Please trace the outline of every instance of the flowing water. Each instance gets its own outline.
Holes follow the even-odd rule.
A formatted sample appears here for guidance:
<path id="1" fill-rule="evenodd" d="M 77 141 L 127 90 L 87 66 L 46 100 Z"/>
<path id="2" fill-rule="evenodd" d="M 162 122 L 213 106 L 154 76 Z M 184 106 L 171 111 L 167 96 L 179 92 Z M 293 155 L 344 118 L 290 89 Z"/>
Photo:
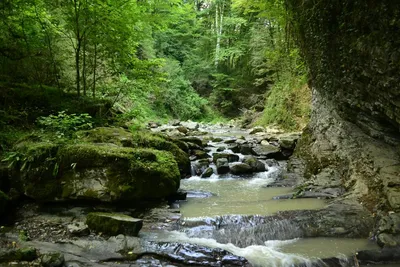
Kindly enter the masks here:
<path id="1" fill-rule="evenodd" d="M 279 188 L 267 187 L 285 166 L 285 161 L 269 168 L 268 171 L 246 176 L 236 176 L 228 174 L 221 176 L 214 174 L 209 178 L 205 179 L 195 176 L 181 181 L 181 188 L 188 192 L 188 198 L 186 202 L 181 202 L 181 212 L 185 221 L 180 231 L 143 233 L 146 239 L 151 240 L 169 242 L 183 242 L 201 245 L 213 248 L 222 248 L 236 255 L 245 257 L 254 266 L 274 266 L 278 267 L 293 266 L 324 266 L 322 262 L 318 264 L 318 258 L 340 257 L 344 259 L 359 250 L 376 248 L 377 246 L 364 239 L 324 238 L 301 238 L 301 233 L 298 227 L 289 220 L 279 220 L 263 221 L 266 215 L 270 215 L 279 211 L 320 209 L 325 207 L 327 203 L 320 199 L 286 199 L 274 200 L 275 196 L 293 193 L 291 188 Z M 225 139 L 235 136 L 246 135 L 243 131 L 221 129 L 214 130 L 213 134 Z M 222 144 L 210 142 L 210 154 L 214 153 L 217 146 Z M 345 260 L 343 260 L 343 266 L 349 266 Z M 240 158 L 244 156 L 239 154 Z M 224 152 L 232 152 L 228 150 Z"/>

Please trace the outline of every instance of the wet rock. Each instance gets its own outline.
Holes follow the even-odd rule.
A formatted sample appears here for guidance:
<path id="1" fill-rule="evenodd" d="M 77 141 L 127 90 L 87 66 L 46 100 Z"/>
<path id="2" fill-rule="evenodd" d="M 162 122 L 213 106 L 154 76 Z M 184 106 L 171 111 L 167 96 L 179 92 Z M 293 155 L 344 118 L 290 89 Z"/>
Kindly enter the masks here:
<path id="1" fill-rule="evenodd" d="M 228 159 L 226 158 L 219 158 L 216 160 L 217 172 L 219 174 L 224 174 L 228 173 L 230 169 L 229 166 Z"/>
<path id="2" fill-rule="evenodd" d="M 362 264 L 379 263 L 381 264 L 386 262 L 387 263 L 392 263 L 396 261 L 400 261 L 400 247 L 396 247 L 392 248 L 384 248 L 380 250 L 368 250 L 358 251 L 356 255 L 357 260 Z"/>
<path id="3" fill-rule="evenodd" d="M 241 146 L 240 149 L 240 153 L 244 155 L 250 155 L 254 153 L 251 151 L 253 151 L 251 146 L 247 144 L 245 144 Z"/>
<path id="4" fill-rule="evenodd" d="M 194 173 L 197 175 L 201 175 L 209 166 L 209 160 L 207 159 L 203 159 L 198 161 L 193 164 Z"/>
<path id="5" fill-rule="evenodd" d="M 99 213 L 89 213 L 87 216 L 86 222 L 90 229 L 96 232 L 101 232 L 110 235 L 126 234 L 127 235 L 136 236 L 139 232 L 143 225 L 143 220 L 133 218 L 129 216 L 123 214 L 111 213 Z"/>
<path id="6" fill-rule="evenodd" d="M 158 255 L 157 259 L 158 258 L 163 258 L 169 261 L 180 265 L 209 266 L 227 266 L 225 267 L 241 266 L 245 267 L 247 266 L 251 266 L 246 259 L 242 257 L 236 256 L 224 250 L 217 248 L 209 248 L 197 245 L 191 244 L 169 243 L 151 243 L 146 246 L 146 251 Z"/>
<path id="7" fill-rule="evenodd" d="M 232 139 L 228 139 L 223 142 L 226 144 L 232 144 L 236 142 L 236 139 L 234 138 L 230 138 Z"/>
<path id="8" fill-rule="evenodd" d="M 10 262 L 15 261 L 32 261 L 36 259 L 38 257 L 36 249 L 32 247 L 28 247 L 30 248 L 0 248 L 0 263 Z"/>
<path id="9" fill-rule="evenodd" d="M 182 122 L 179 124 L 185 127 L 190 130 L 197 130 L 199 128 L 199 124 L 197 122 L 187 121 L 186 122 Z"/>
<path id="10" fill-rule="evenodd" d="M 238 145 L 232 145 L 227 148 L 231 150 L 232 150 L 233 153 L 240 153 L 240 151 L 241 147 Z"/>
<path id="11" fill-rule="evenodd" d="M 214 137 L 213 139 L 212 137 L 212 142 L 223 142 L 223 139 L 219 137 Z"/>
<path id="12" fill-rule="evenodd" d="M 198 146 L 198 148 L 202 148 L 203 146 L 202 140 L 200 138 L 189 136 L 191 137 L 183 137 L 179 139 L 179 140 L 183 141 L 187 143 L 192 143 Z M 189 146 L 190 148 L 190 145 Z"/>
<path id="13" fill-rule="evenodd" d="M 260 161 L 256 158 L 252 156 L 247 156 L 243 159 L 243 163 L 245 163 L 249 165 L 252 168 L 253 172 L 262 172 L 267 170 L 264 163 Z"/>
<path id="14" fill-rule="evenodd" d="M 271 145 L 258 145 L 252 148 L 252 150 L 253 154 L 257 156 L 266 156 L 269 158 L 274 158 L 278 155 L 280 151 L 279 148 Z"/>
<path id="15" fill-rule="evenodd" d="M 228 160 L 228 162 L 235 162 L 239 161 L 239 156 L 235 154 L 225 153 L 213 153 L 213 161 L 216 162 L 217 162 L 218 159 L 224 158 Z"/>
<path id="16" fill-rule="evenodd" d="M 183 126 L 180 126 L 176 128 L 178 131 L 184 134 L 187 134 L 188 133 L 188 129 L 187 128 Z"/>
<path id="17" fill-rule="evenodd" d="M 201 175 L 200 177 L 203 178 L 207 178 L 211 177 L 214 172 L 213 169 L 214 168 L 208 167 Z"/>
<path id="18" fill-rule="evenodd" d="M 64 255 L 58 252 L 53 252 L 55 253 L 48 253 L 41 256 L 41 263 L 43 267 L 60 267 L 64 266 L 65 260 Z"/>
<path id="19" fill-rule="evenodd" d="M 218 147 L 216 151 L 218 152 L 222 152 L 222 151 L 226 150 L 226 147 L 222 146 L 223 147 Z"/>
<path id="20" fill-rule="evenodd" d="M 398 213 L 391 212 L 385 216 L 382 216 L 379 221 L 377 233 L 377 241 L 380 246 L 385 247 L 389 247 L 400 246 L 400 214 Z"/>
<path id="21" fill-rule="evenodd" d="M 199 150 L 195 149 L 197 150 L 192 150 L 192 155 L 196 157 L 196 159 L 204 159 L 211 158 L 211 156 L 204 151 L 203 150 Z"/>
<path id="22" fill-rule="evenodd" d="M 266 130 L 262 127 L 256 127 L 252 128 L 249 132 L 249 134 L 255 134 L 260 132 L 264 132 Z"/>
<path id="23" fill-rule="evenodd" d="M 262 140 L 260 144 L 264 146 L 267 146 L 271 144 L 266 140 Z"/>
<path id="24" fill-rule="evenodd" d="M 252 167 L 245 163 L 239 163 L 232 165 L 230 168 L 231 173 L 236 175 L 241 174 L 245 174 L 252 173 L 253 171 Z"/>
<path id="25" fill-rule="evenodd" d="M 297 141 L 299 138 L 299 136 L 297 135 L 289 135 L 287 136 L 283 136 L 279 138 L 279 142 L 278 142 L 280 147 L 289 150 L 293 150 L 295 148 Z"/>
<path id="26" fill-rule="evenodd" d="M 84 223 L 82 222 L 77 222 L 67 225 L 67 229 L 69 233 L 73 236 L 77 236 L 80 237 L 89 235 L 90 233 L 89 227 Z"/>

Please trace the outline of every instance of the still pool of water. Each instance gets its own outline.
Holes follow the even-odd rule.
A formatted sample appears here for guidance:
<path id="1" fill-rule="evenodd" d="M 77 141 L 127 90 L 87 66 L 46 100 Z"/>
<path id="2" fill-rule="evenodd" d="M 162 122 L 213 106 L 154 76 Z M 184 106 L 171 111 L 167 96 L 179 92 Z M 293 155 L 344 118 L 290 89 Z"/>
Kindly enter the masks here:
<path id="1" fill-rule="evenodd" d="M 327 203 L 323 200 L 318 199 L 274 200 L 273 197 L 275 196 L 288 194 L 292 192 L 292 188 L 268 188 L 262 187 L 272 181 L 268 177 L 268 172 L 264 172 L 255 175 L 252 179 L 225 178 L 221 179 L 216 176 L 209 179 L 202 179 L 198 177 L 194 177 L 181 181 L 181 188 L 185 190 L 193 190 L 211 192 L 213 196 L 206 198 L 188 198 L 187 202 L 181 204 L 181 212 L 185 218 L 194 217 L 210 217 L 222 215 L 238 214 L 243 215 L 268 215 L 279 211 L 292 210 L 317 209 L 323 208 Z"/>

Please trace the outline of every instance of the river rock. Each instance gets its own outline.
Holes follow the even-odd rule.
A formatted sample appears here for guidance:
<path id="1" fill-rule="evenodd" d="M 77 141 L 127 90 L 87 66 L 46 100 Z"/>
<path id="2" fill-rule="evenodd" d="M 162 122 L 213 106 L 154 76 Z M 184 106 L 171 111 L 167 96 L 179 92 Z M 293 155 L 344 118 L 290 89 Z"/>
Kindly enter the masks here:
<path id="1" fill-rule="evenodd" d="M 227 149 L 225 148 L 227 147 L 222 146 L 220 147 L 218 147 L 216 151 L 218 152 L 222 152 Z"/>
<path id="2" fill-rule="evenodd" d="M 249 132 L 249 134 L 255 134 L 260 132 L 264 132 L 266 130 L 262 127 L 256 127 L 252 128 Z"/>
<path id="3" fill-rule="evenodd" d="M 190 143 L 192 143 L 198 146 L 197 148 L 202 148 L 203 146 L 202 140 L 200 138 L 191 136 L 189 137 L 183 137 L 178 140 L 180 140 L 185 142 L 189 144 L 189 148 L 190 147 Z"/>
<path id="4" fill-rule="evenodd" d="M 186 127 L 182 126 L 178 126 L 176 129 L 180 132 L 184 134 L 187 134 L 188 133 L 188 129 Z"/>
<path id="5" fill-rule="evenodd" d="M 267 146 L 271 144 L 266 140 L 262 140 L 260 144 L 264 146 Z"/>
<path id="6" fill-rule="evenodd" d="M 223 142 L 226 144 L 232 144 L 236 142 L 236 139 L 234 138 L 229 138 L 231 139 L 227 139 Z"/>
<path id="7" fill-rule="evenodd" d="M 231 145 L 227 148 L 229 149 L 234 153 L 240 153 L 240 151 L 241 147 L 239 145 L 235 144 Z"/>
<path id="8" fill-rule="evenodd" d="M 239 156 L 235 154 L 225 153 L 213 153 L 213 160 L 215 163 L 218 159 L 222 158 L 226 158 L 228 161 L 229 162 L 235 162 L 239 161 Z"/>
<path id="9" fill-rule="evenodd" d="M 96 212 L 90 213 L 87 216 L 86 222 L 90 229 L 96 232 L 101 232 L 110 235 L 114 236 L 120 234 L 128 235 L 133 236 L 137 236 L 139 232 L 143 225 L 143 220 L 134 218 L 123 214 L 111 213 L 103 213 Z"/>
<path id="10" fill-rule="evenodd" d="M 201 175 L 209 166 L 209 160 L 207 159 L 201 159 L 193 164 L 193 168 L 196 175 Z"/>
<path id="11" fill-rule="evenodd" d="M 241 146 L 240 149 L 240 153 L 244 155 L 251 155 L 252 153 L 252 147 L 250 145 L 246 144 L 245 144 Z"/>
<path id="12" fill-rule="evenodd" d="M 192 150 L 192 156 L 193 154 L 196 158 L 197 159 L 204 159 L 211 158 L 211 156 L 209 154 L 202 150 L 198 150 L 196 149 L 197 150 Z"/>
<path id="13" fill-rule="evenodd" d="M 73 236 L 77 236 L 81 237 L 82 236 L 86 236 L 90 234 L 90 232 L 89 228 L 85 223 L 81 222 L 77 222 L 67 225 L 67 229 L 69 233 Z"/>
<path id="14" fill-rule="evenodd" d="M 41 263 L 43 267 L 60 267 L 64 266 L 65 260 L 64 255 L 59 252 L 54 252 L 52 253 L 47 253 L 42 255 L 41 258 Z"/>
<path id="15" fill-rule="evenodd" d="M 169 125 L 170 124 L 172 126 L 178 126 L 182 123 L 180 121 L 175 119 L 175 120 L 170 121 Z"/>
<path id="16" fill-rule="evenodd" d="M 257 156 L 266 156 L 269 158 L 274 158 L 280 153 L 279 148 L 271 145 L 258 145 L 252 148 L 252 150 L 253 154 Z"/>
<path id="17" fill-rule="evenodd" d="M 241 174 L 245 174 L 252 173 L 253 171 L 252 167 L 245 163 L 239 163 L 232 165 L 230 168 L 231 173 L 236 175 Z"/>
<path id="18" fill-rule="evenodd" d="M 208 167 L 201 175 L 200 177 L 203 178 L 207 178 L 211 177 L 214 172 L 213 169 L 214 168 Z"/>
<path id="19" fill-rule="evenodd" d="M 185 127 L 190 130 L 197 130 L 199 128 L 199 124 L 197 122 L 189 121 L 185 121 L 187 122 L 182 122 L 179 124 Z"/>
<path id="20" fill-rule="evenodd" d="M 264 163 L 258 160 L 253 156 L 246 156 L 243 161 L 245 163 L 251 167 L 254 173 L 255 172 L 262 172 L 267 170 Z"/>
<path id="21" fill-rule="evenodd" d="M 228 173 L 230 169 L 229 166 L 228 159 L 226 158 L 219 158 L 216 160 L 217 172 L 219 174 L 224 174 Z"/>
<path id="22" fill-rule="evenodd" d="M 295 148 L 297 140 L 298 140 L 299 136 L 295 135 L 287 135 L 289 136 L 284 136 L 280 137 L 278 142 L 280 147 L 289 150 L 293 150 Z"/>

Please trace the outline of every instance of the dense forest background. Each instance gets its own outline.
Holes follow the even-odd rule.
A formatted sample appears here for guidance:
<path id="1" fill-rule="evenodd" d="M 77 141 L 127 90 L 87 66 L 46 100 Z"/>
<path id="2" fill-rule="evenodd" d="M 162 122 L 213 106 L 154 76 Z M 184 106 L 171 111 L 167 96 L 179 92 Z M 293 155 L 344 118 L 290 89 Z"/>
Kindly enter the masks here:
<path id="1" fill-rule="evenodd" d="M 25 100 L 48 99 L 51 104 L 61 106 L 53 111 L 73 112 L 66 103 L 73 96 L 88 104 L 92 99 L 109 101 L 118 114 L 118 119 L 138 125 L 150 120 L 165 121 L 173 118 L 212 121 L 242 117 L 245 124 L 278 124 L 287 129 L 300 129 L 306 124 L 309 111 L 310 93 L 306 83 L 306 71 L 292 37 L 293 26 L 283 0 L 258 1 L 228 0 L 173 0 L 169 1 L 153 0 L 51 0 L 5 0 L 0 3 L 1 18 L 0 23 L 0 74 L 2 97 L 0 123 L 4 125 L 19 124 L 19 119 L 29 117 L 32 111 Z M 24 107 L 18 99 L 23 99 Z"/>

